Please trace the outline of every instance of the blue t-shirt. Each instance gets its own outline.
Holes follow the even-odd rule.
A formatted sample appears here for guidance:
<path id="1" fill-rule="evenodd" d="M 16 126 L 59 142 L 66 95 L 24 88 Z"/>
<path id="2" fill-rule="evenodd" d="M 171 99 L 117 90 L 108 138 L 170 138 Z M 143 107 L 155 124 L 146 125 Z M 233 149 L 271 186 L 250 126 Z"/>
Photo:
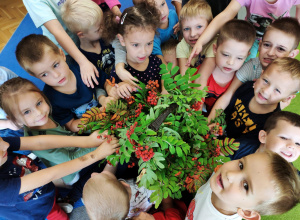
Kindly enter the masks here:
<path id="1" fill-rule="evenodd" d="M 166 29 L 162 29 L 158 28 L 157 30 L 159 34 L 155 36 L 153 45 L 153 49 L 152 54 L 155 55 L 163 55 L 161 49 L 161 44 L 165 42 L 171 38 L 171 37 L 176 38 L 178 37 L 172 33 L 174 32 L 173 28 L 178 22 L 178 17 L 175 11 L 171 9 L 170 8 L 168 17 L 169 21 L 169 24 L 167 28 Z"/>
<path id="2" fill-rule="evenodd" d="M 23 159 L 23 162 L 31 159 L 23 155 L 13 153 L 12 151 L 20 150 L 20 137 L 11 137 L 2 139 L 10 144 L 8 151 L 8 156 L 7 160 L 0 168 L 0 188 L 1 192 L 0 201 L 0 219 L 11 219 L 34 220 L 41 220 L 46 218 L 50 212 L 52 208 L 54 202 L 55 196 L 55 185 L 51 182 L 43 186 L 33 190 L 23 193 L 19 195 L 21 185 L 21 181 L 20 177 L 35 171 L 35 168 L 40 170 L 39 164 L 34 163 L 37 167 L 33 167 L 32 164 L 24 166 L 19 165 Z"/>
<path id="3" fill-rule="evenodd" d="M 114 65 L 115 65 L 115 57 L 114 50 L 111 45 L 106 45 L 103 40 L 99 39 L 100 47 L 101 45 L 101 50 L 100 54 L 84 51 L 83 49 L 79 48 L 80 50 L 92 64 L 97 67 L 97 69 L 99 72 L 100 79 L 99 83 L 101 88 L 104 88 L 104 84 L 106 80 L 110 78 L 110 74 Z"/>
<path id="4" fill-rule="evenodd" d="M 95 97 L 95 90 L 90 87 L 87 87 L 83 82 L 81 78 L 79 66 L 77 64 L 69 67 L 74 74 L 76 78 L 77 88 L 76 92 L 72 94 L 65 94 L 54 90 L 51 86 L 45 85 L 43 91 L 49 100 L 52 106 L 52 115 L 53 119 L 61 125 L 64 125 L 72 119 L 75 118 L 81 118 L 82 114 L 86 112 L 86 110 L 98 105 L 98 103 Z"/>

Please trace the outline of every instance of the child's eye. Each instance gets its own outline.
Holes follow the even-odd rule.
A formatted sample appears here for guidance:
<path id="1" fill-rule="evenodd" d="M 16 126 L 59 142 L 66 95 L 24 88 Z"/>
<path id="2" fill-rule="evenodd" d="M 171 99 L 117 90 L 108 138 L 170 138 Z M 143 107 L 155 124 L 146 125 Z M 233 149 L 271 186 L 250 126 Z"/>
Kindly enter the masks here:
<path id="1" fill-rule="evenodd" d="M 239 60 L 244 60 L 244 58 L 240 57 L 236 58 Z"/>
<path id="2" fill-rule="evenodd" d="M 183 31 L 189 31 L 191 29 L 189 28 L 184 28 Z"/>
<path id="3" fill-rule="evenodd" d="M 203 26 L 199 25 L 198 24 L 197 29 L 201 29 L 202 27 Z"/>
<path id="4" fill-rule="evenodd" d="M 247 182 L 243 182 L 243 186 L 246 191 L 248 191 L 249 187 Z"/>
<path id="5" fill-rule="evenodd" d="M 242 169 L 243 171 L 243 163 L 241 162 L 240 161 L 238 165 L 241 171 Z"/>
<path id="6" fill-rule="evenodd" d="M 134 44 L 131 46 L 136 47 L 138 46 L 138 44 Z"/>
<path id="7" fill-rule="evenodd" d="M 59 63 L 55 63 L 53 67 L 55 68 L 59 66 Z"/>
<path id="8" fill-rule="evenodd" d="M 48 76 L 48 73 L 44 73 L 40 76 L 44 77 Z"/>
<path id="9" fill-rule="evenodd" d="M 164 2 L 160 5 L 163 6 L 167 3 Z"/>
<path id="10" fill-rule="evenodd" d="M 300 146 L 300 143 L 296 142 L 295 144 L 298 146 Z"/>
<path id="11" fill-rule="evenodd" d="M 277 50 L 280 52 L 285 52 L 286 50 L 286 49 L 282 47 L 278 47 Z"/>
<path id="12" fill-rule="evenodd" d="M 42 103 L 42 101 L 39 101 L 37 104 L 37 106 L 40 106 Z"/>
<path id="13" fill-rule="evenodd" d="M 268 48 L 272 45 L 269 43 L 263 43 L 263 47 Z"/>
<path id="14" fill-rule="evenodd" d="M 267 79 L 263 79 L 264 83 L 266 83 L 267 85 L 268 81 Z"/>
<path id="15" fill-rule="evenodd" d="M 221 54 L 225 57 L 228 57 L 230 55 L 226 54 Z"/>
<path id="16" fill-rule="evenodd" d="M 150 42 L 146 44 L 149 46 L 153 44 L 153 43 L 154 42 Z"/>
<path id="17" fill-rule="evenodd" d="M 23 114 L 26 115 L 30 113 L 30 110 L 26 110 Z"/>
<path id="18" fill-rule="evenodd" d="M 287 138 L 282 136 L 280 136 L 281 139 L 286 140 L 287 140 Z"/>
<path id="19" fill-rule="evenodd" d="M 275 89 L 276 92 L 280 94 L 281 94 L 280 90 L 279 89 Z"/>

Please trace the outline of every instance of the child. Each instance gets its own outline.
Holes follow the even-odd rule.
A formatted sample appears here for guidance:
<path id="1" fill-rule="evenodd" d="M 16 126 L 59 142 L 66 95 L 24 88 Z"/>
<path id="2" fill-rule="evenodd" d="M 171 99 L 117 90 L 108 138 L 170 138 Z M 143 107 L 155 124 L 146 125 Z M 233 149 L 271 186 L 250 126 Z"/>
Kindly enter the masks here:
<path id="1" fill-rule="evenodd" d="M 151 54 L 153 46 L 153 42 L 156 30 L 159 23 L 159 12 L 154 5 L 146 2 L 143 2 L 133 7 L 125 9 L 121 17 L 120 23 L 116 23 L 113 18 L 107 16 L 106 29 L 105 33 L 113 36 L 117 35 L 122 46 L 126 48 L 127 51 L 126 58 L 128 65 L 126 68 L 132 75 L 145 84 L 150 80 L 161 82 L 160 68 L 161 60 L 157 57 Z M 130 93 L 135 90 L 130 84 L 123 82 L 118 85 L 117 89 L 108 85 L 107 90 L 108 94 L 112 96 L 113 90 L 117 90 L 118 95 L 121 97 L 131 97 Z M 117 83 L 120 81 L 117 76 L 114 70 L 111 76 L 116 78 Z M 108 37 L 108 39 L 112 39 L 112 37 Z M 162 91 L 163 89 L 163 85 L 161 85 Z"/>
<path id="2" fill-rule="evenodd" d="M 272 115 L 267 119 L 263 130 L 259 131 L 259 135 L 258 138 L 260 143 L 258 144 L 251 142 L 250 143 L 246 140 L 242 139 L 238 140 L 241 144 L 238 150 L 234 155 L 229 157 L 233 160 L 239 159 L 250 154 L 263 151 L 267 149 L 274 152 L 278 154 L 282 157 L 289 162 L 294 162 L 299 157 L 300 153 L 300 147 L 299 149 L 300 141 L 300 115 L 291 112 L 283 111 L 272 113 Z"/>
<path id="3" fill-rule="evenodd" d="M 52 106 L 54 120 L 58 122 L 61 125 L 65 125 L 70 131 L 77 132 L 79 131 L 78 125 L 81 123 L 79 118 L 87 110 L 98 105 L 98 101 L 103 107 L 112 99 L 105 96 L 105 91 L 99 88 L 96 92 L 94 89 L 86 87 L 82 81 L 79 72 L 78 66 L 72 65 L 70 69 L 65 60 L 66 58 L 62 50 L 58 48 L 55 44 L 46 37 L 42 35 L 38 35 L 32 34 L 22 39 L 17 46 L 16 52 L 16 56 L 19 63 L 28 73 L 42 80 L 46 84 L 43 90 L 44 93 L 48 98 Z"/>
<path id="4" fill-rule="evenodd" d="M 154 38 L 152 55 L 155 55 L 162 60 L 163 63 L 166 63 L 163 58 L 161 48 L 161 44 L 163 43 L 172 37 L 176 38 L 177 30 L 172 29 L 178 22 L 178 18 L 176 12 L 173 10 L 169 10 L 167 5 L 166 0 L 153 0 L 157 9 L 160 11 L 159 21 L 155 24 L 160 26 L 157 30 L 158 34 Z M 122 81 L 130 83 L 132 85 L 137 86 L 135 82 L 139 81 L 131 75 L 133 74 L 124 69 L 126 68 L 123 66 L 127 63 L 125 55 L 124 48 L 119 45 L 115 40 L 112 45 L 115 49 L 116 61 L 116 72 L 119 77 Z M 148 1 L 149 3 L 153 1 Z M 155 15 L 150 15 L 153 17 Z M 113 39 L 112 37 L 108 39 Z"/>
<path id="5" fill-rule="evenodd" d="M 180 13 L 180 28 L 183 35 L 183 38 L 176 48 L 176 57 L 178 58 L 180 71 L 181 75 L 184 75 L 188 67 L 186 65 L 187 60 L 197 40 L 208 25 L 212 19 L 211 9 L 208 3 L 204 1 L 191 0 L 183 7 Z M 200 55 L 194 58 L 191 62 L 191 67 L 198 67 L 204 58 L 205 57 L 214 57 L 214 55 L 211 48 L 209 43 L 206 48 L 203 52 L 203 56 Z"/>
<path id="6" fill-rule="evenodd" d="M 246 82 L 236 91 L 231 100 L 229 105 L 225 110 L 227 126 L 226 129 L 228 137 L 237 138 L 243 135 L 249 138 L 257 139 L 259 131 L 262 130 L 266 120 L 273 112 L 280 111 L 280 102 L 290 100 L 295 97 L 295 95 L 300 88 L 300 61 L 287 57 L 278 58 L 270 64 L 257 81 L 253 85 L 253 81 Z"/>
<path id="7" fill-rule="evenodd" d="M 298 21 L 300 21 L 299 10 L 300 1 L 298 0 L 289 1 L 267 0 L 232 0 L 225 10 L 215 17 L 211 23 L 203 34 L 198 40 L 188 60 L 189 64 L 193 57 L 201 52 L 202 46 L 206 44 L 209 40 L 213 38 L 220 28 L 228 21 L 234 18 L 237 14 L 240 9 L 244 6 L 246 7 L 247 11 L 246 19 L 252 23 L 255 26 L 258 38 L 253 45 L 251 50 L 251 54 L 246 61 L 247 61 L 251 58 L 255 58 L 258 50 L 258 44 L 260 39 L 264 33 L 265 29 L 272 21 L 282 17 L 289 17 L 289 11 L 293 5 L 297 5 L 296 9 L 296 13 Z"/>
<path id="8" fill-rule="evenodd" d="M 0 219 L 20 219 L 29 220 L 36 219 L 61 220 L 68 219 L 68 217 L 55 202 L 55 188 L 51 181 L 58 179 L 90 165 L 98 161 L 115 152 L 118 145 L 116 138 L 108 144 L 107 142 L 102 143 L 96 150 L 78 158 L 47 169 L 40 170 L 40 167 L 36 166 L 32 160 L 24 155 L 22 156 L 12 152 L 19 150 L 42 150 L 73 146 L 80 147 L 87 147 L 99 145 L 100 141 L 97 137 L 97 132 L 90 136 L 74 137 L 47 135 L 32 137 L 9 137 L 0 139 L 0 172 L 1 177 L 0 186 L 1 184 L 0 215 Z"/>
<path id="9" fill-rule="evenodd" d="M 224 94 L 218 99 L 213 108 L 208 118 L 209 123 L 215 116 L 215 109 L 225 109 L 228 105 L 234 93 L 241 85 L 247 81 L 251 81 L 260 77 L 262 70 L 265 70 L 268 65 L 274 60 L 279 57 L 290 57 L 294 58 L 300 52 L 297 48 L 300 38 L 300 27 L 299 23 L 296 19 L 292 18 L 282 18 L 273 22 L 267 29 L 260 43 L 259 50 L 259 57 L 252 59 L 243 65 L 237 72 L 231 84 Z M 289 104 L 289 102 L 285 103 L 281 102 L 281 108 Z"/>
<path id="10" fill-rule="evenodd" d="M 41 27 L 43 34 L 49 38 L 55 45 L 63 49 L 66 56 L 68 65 L 71 65 L 73 62 L 72 57 L 80 67 L 80 71 L 83 83 L 89 87 L 94 88 L 94 83 L 98 85 L 98 82 L 96 76 L 98 76 L 98 72 L 96 68 L 78 49 L 76 45 L 78 42 L 77 36 L 71 33 L 67 28 L 61 18 L 61 14 L 60 10 L 62 6 L 65 2 L 65 0 L 22 0 L 30 16 L 34 23 L 37 28 Z"/>
<path id="11" fill-rule="evenodd" d="M 99 73 L 100 77 L 99 83 L 101 88 L 105 88 L 104 87 L 105 80 L 109 78 L 112 68 L 114 65 L 114 53 L 113 49 L 111 45 L 106 45 L 102 39 L 101 39 L 104 22 L 103 21 L 103 14 L 101 8 L 97 4 L 90 0 L 83 0 L 79 1 L 75 0 L 67 0 L 61 9 L 62 18 L 68 29 L 78 36 L 80 43 L 80 50 L 87 58 L 91 62 L 96 66 Z"/>
<path id="12" fill-rule="evenodd" d="M 71 132 L 67 131 L 51 118 L 50 114 L 51 110 L 49 101 L 43 93 L 30 81 L 19 77 L 6 81 L 0 88 L 0 100 L 1 106 L 7 114 L 7 116 L 15 125 L 24 127 L 24 136 L 50 135 L 48 134 L 57 135 L 66 135 L 70 136 L 75 135 Z M 53 166 L 76 158 L 86 154 L 94 150 L 95 149 L 62 148 L 61 149 L 37 151 L 32 152 L 41 159 L 47 167 Z M 79 179 L 78 171 L 69 175 L 64 177 L 63 180 L 66 185 L 71 185 Z"/>
<path id="13" fill-rule="evenodd" d="M 251 47 L 255 39 L 255 29 L 249 22 L 241 20 L 235 20 L 235 19 L 226 23 L 221 29 L 216 44 L 213 44 L 213 49 L 215 56 L 216 67 L 215 67 L 207 81 L 206 85 L 208 86 L 208 93 L 204 103 L 206 107 L 206 111 L 209 113 L 217 99 L 225 92 L 230 85 L 234 77 L 236 72 L 243 64 L 249 53 Z M 194 81 L 198 84 L 197 80 L 201 81 L 201 77 Z M 204 62 L 201 66 L 206 64 Z"/>
<path id="14" fill-rule="evenodd" d="M 117 0 L 94 0 L 92 1 L 98 4 L 96 5 L 99 5 L 101 9 L 105 12 L 109 10 L 111 10 L 114 15 L 117 16 L 121 16 L 122 13 L 121 12 L 119 8 L 121 7 L 121 5 L 119 1 Z M 85 15 L 87 15 L 86 13 Z"/>
<path id="15" fill-rule="evenodd" d="M 168 41 L 164 42 L 161 46 L 162 53 L 166 63 L 170 63 L 174 64 L 172 66 L 173 69 L 176 66 L 178 66 L 178 61 L 176 57 L 176 48 L 179 42 L 178 40 L 171 38 Z"/>
<path id="16" fill-rule="evenodd" d="M 190 204 L 186 217 L 187 220 L 208 220 L 212 219 L 217 220 L 233 219 L 236 220 L 244 218 L 250 220 L 254 219 L 256 220 L 260 219 L 260 215 L 274 215 L 281 214 L 288 211 L 299 202 L 300 194 L 299 189 L 300 185 L 298 176 L 292 165 L 275 153 L 268 151 L 250 155 L 239 160 L 234 160 L 226 163 L 220 167 L 218 171 L 212 175 L 208 182 L 198 190 L 195 197 Z"/>

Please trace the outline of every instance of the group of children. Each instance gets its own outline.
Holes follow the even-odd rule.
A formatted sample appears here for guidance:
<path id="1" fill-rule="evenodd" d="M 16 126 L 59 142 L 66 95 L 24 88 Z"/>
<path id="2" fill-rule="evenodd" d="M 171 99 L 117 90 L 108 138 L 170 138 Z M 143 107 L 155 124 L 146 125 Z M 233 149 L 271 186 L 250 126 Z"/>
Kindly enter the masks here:
<path id="1" fill-rule="evenodd" d="M 65 219 L 69 218 L 56 202 L 55 186 L 80 190 L 69 194 L 72 200 L 77 200 L 82 196 L 90 219 L 240 219 L 260 219 L 260 215 L 272 215 L 287 212 L 300 201 L 300 185 L 298 173 L 291 164 L 300 155 L 300 116 L 294 113 L 282 111 L 291 101 L 300 89 L 300 61 L 293 58 L 300 52 L 297 48 L 300 38 L 299 11 L 300 1 L 256 0 L 238 0 L 224 1 L 219 6 L 224 7 L 214 18 L 210 5 L 215 6 L 216 2 L 200 0 L 189 0 L 184 6 L 180 0 L 173 0 L 176 11 L 169 9 L 166 0 L 133 0 L 134 6 L 127 8 L 121 13 L 119 0 L 22 0 L 37 28 L 42 27 L 43 35 L 30 35 L 23 38 L 16 48 L 16 57 L 20 65 L 31 75 L 42 80 L 46 84 L 42 92 L 30 81 L 19 77 L 4 67 L 0 67 L 0 105 L 2 109 L 0 126 L 9 132 L 1 132 L 0 147 L 0 171 L 1 181 L 0 218 L 13 219 Z M 162 94 L 167 94 L 160 73 L 160 64 L 170 62 L 179 64 L 179 74 L 184 75 L 189 65 L 196 68 L 202 76 L 194 81 L 202 85 L 198 89 L 209 88 L 202 111 L 208 116 L 208 122 L 212 128 L 217 109 L 223 109 L 226 114 L 226 135 L 240 141 L 240 149 L 231 157 L 232 161 L 226 163 L 212 175 L 208 182 L 199 189 L 188 208 L 180 201 L 174 201 L 170 198 L 163 200 L 162 211 L 152 215 L 145 213 L 153 206 L 149 200 L 151 190 L 138 187 L 134 180 L 116 179 L 116 168 L 107 165 L 101 173 L 90 174 L 95 170 L 99 172 L 98 161 L 115 152 L 119 146 L 117 136 L 108 142 L 104 133 L 99 135 L 97 131 L 88 136 L 78 136 L 81 115 L 96 105 L 104 107 L 109 103 L 130 96 L 137 88 L 137 82 L 146 83 L 150 80 L 157 80 Z M 232 19 L 243 5 L 247 7 L 247 20 Z M 289 17 L 289 11 L 292 5 L 296 5 L 296 18 Z M 113 78 L 117 81 L 115 86 L 106 82 Z M 21 137 L 19 129 L 23 129 L 25 137 Z M 29 149 L 32 153 L 24 155 Z"/>

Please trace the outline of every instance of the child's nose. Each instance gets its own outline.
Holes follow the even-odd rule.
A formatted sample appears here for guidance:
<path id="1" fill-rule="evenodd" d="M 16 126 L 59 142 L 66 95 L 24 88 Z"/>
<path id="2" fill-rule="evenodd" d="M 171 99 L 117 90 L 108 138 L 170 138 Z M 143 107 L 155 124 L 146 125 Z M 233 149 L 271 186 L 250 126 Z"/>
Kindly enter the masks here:
<path id="1" fill-rule="evenodd" d="M 275 52 L 276 48 L 272 47 L 268 50 L 268 55 L 271 56 L 275 55 Z"/>
<path id="2" fill-rule="evenodd" d="M 229 183 L 234 183 L 239 177 L 240 179 L 240 172 L 238 171 L 228 171 L 226 175 L 227 175 L 227 180 L 228 178 Z"/>
<path id="3" fill-rule="evenodd" d="M 196 31 L 192 28 L 191 29 L 191 37 L 194 37 L 196 35 Z"/>
<path id="4" fill-rule="evenodd" d="M 233 65 L 234 64 L 234 60 L 233 57 L 229 57 L 227 61 L 228 66 L 229 65 Z"/>
<path id="5" fill-rule="evenodd" d="M 295 144 L 292 140 L 288 140 L 287 145 L 286 144 L 287 148 L 295 149 L 293 148 L 295 148 Z"/>
<path id="6" fill-rule="evenodd" d="M 60 73 L 57 71 L 53 71 L 53 75 L 56 79 L 57 78 L 60 76 Z"/>

